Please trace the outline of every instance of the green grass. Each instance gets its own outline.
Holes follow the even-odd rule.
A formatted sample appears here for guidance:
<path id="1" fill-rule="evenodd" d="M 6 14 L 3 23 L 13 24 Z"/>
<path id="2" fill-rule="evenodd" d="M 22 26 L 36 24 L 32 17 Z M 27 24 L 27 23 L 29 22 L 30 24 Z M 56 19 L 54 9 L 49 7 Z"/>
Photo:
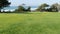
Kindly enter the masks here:
<path id="1" fill-rule="evenodd" d="M 7 13 L 9 14 L 5 13 L 1 13 L 0 16 L 0 34 L 60 34 L 60 13 L 56 12 L 57 13 L 53 12 L 54 13 L 50 12 L 51 13 L 47 12 L 41 12 L 43 13 L 39 12 L 33 12 L 35 13 L 31 12 L 33 13 L 23 13 L 25 14 L 21 13 L 22 14 L 12 13 L 13 14 L 9 13 L 11 14 Z"/>

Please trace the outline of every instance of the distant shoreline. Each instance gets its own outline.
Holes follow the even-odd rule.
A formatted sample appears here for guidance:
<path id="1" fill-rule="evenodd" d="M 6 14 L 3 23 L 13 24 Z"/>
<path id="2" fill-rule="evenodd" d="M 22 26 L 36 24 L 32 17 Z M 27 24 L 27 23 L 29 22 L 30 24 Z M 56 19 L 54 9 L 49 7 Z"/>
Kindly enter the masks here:
<path id="1" fill-rule="evenodd" d="M 7 7 L 3 9 L 1 10 L 4 11 L 2 10 L 6 11 L 16 11 L 14 10 L 18 8 L 18 6 L 9 6 L 11 7 Z M 36 8 L 37 10 L 37 6 L 31 6 L 31 11 L 35 10 Z M 27 7 L 26 5 L 25 9 Z"/>

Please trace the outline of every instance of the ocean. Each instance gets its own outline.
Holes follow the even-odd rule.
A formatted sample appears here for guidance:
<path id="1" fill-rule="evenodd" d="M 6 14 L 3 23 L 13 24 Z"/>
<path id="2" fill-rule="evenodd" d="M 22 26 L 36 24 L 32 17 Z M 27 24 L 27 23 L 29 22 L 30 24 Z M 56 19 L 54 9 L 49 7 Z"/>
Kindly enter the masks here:
<path id="1" fill-rule="evenodd" d="M 13 11 L 19 7 L 17 6 L 9 6 L 11 7 L 6 7 L 3 9 L 2 8 L 2 12 L 3 10 L 7 11 Z M 34 10 L 38 8 L 38 6 L 31 6 L 31 10 Z M 27 6 L 24 7 L 27 8 Z"/>

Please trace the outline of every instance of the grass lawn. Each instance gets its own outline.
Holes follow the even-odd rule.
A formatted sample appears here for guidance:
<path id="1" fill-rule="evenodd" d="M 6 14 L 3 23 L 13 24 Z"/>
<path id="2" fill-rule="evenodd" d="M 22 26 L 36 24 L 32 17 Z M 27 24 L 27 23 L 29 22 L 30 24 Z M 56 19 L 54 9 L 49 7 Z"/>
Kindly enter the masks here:
<path id="1" fill-rule="evenodd" d="M 33 13 L 26 13 L 22 14 L 12 13 L 8 14 L 10 13 L 6 14 L 8 13 L 1 13 L 0 16 L 0 34 L 60 34 L 60 13 L 56 12 L 57 13 L 53 12 L 54 13 L 50 12 L 51 13 L 47 12 L 41 12 L 43 13 L 39 12 L 33 12 L 35 13 L 31 12 Z"/>

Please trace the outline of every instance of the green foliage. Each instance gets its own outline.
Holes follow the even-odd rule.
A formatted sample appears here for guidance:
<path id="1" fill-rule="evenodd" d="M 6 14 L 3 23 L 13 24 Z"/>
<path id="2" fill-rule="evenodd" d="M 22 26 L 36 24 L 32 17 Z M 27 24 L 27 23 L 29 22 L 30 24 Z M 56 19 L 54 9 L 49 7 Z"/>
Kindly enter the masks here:
<path id="1" fill-rule="evenodd" d="M 30 5 L 27 9 L 22 6 L 19 6 L 18 9 L 15 10 L 15 12 L 23 12 L 32 11 L 29 9 L 31 9 Z"/>
<path id="2" fill-rule="evenodd" d="M 22 12 L 26 9 L 22 6 L 19 6 L 18 9 L 14 10 L 17 12 Z"/>
<path id="3" fill-rule="evenodd" d="M 8 6 L 12 3 L 8 2 L 8 0 L 0 0 L 0 13 L 2 8 L 3 10 L 3 8 Z"/>
<path id="4" fill-rule="evenodd" d="M 31 11 L 31 7 L 29 6 L 27 10 L 27 11 Z"/>
<path id="5" fill-rule="evenodd" d="M 46 7 L 50 6 L 49 5 L 45 3 L 44 4 L 40 4 L 42 5 L 38 7 L 37 10 L 38 11 L 44 11 Z"/>
<path id="6" fill-rule="evenodd" d="M 58 12 L 58 3 L 54 3 L 56 4 L 52 4 L 50 8 L 52 12 Z"/>
<path id="7" fill-rule="evenodd" d="M 39 11 L 44 12 L 42 11 L 54 12 L 58 12 L 60 9 L 60 5 L 57 3 L 55 3 L 50 6 L 48 4 L 44 3 L 45 4 L 41 4 L 41 6 L 40 6 L 35 10 Z"/>

